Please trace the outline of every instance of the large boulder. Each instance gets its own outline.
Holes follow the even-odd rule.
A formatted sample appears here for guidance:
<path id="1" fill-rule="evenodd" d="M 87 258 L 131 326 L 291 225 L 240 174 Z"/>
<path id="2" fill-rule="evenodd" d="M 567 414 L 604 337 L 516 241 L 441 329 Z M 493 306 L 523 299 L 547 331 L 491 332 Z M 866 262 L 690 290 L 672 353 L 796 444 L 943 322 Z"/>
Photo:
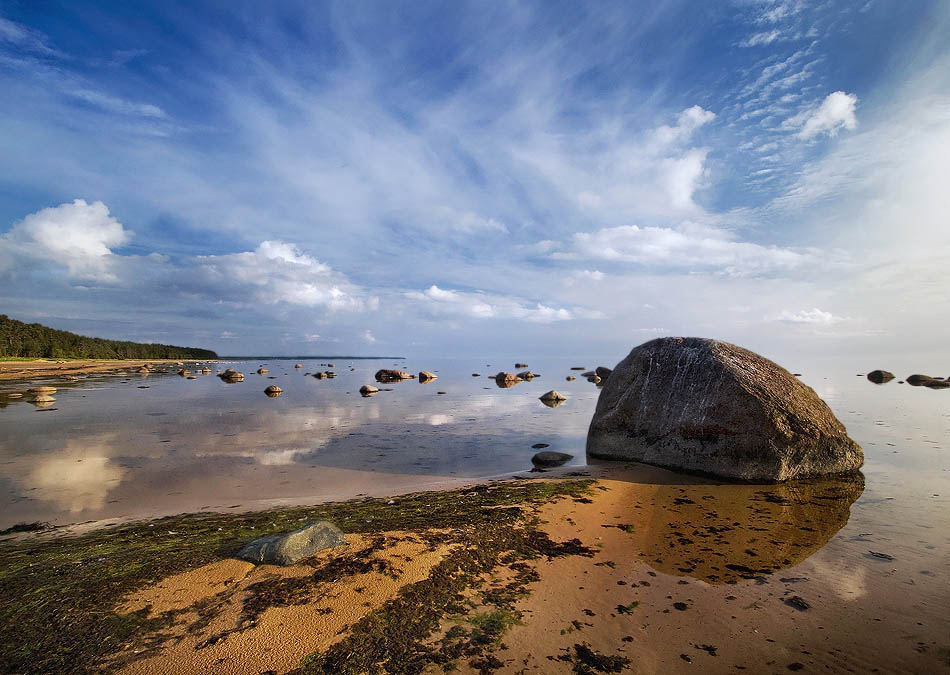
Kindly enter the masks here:
<path id="1" fill-rule="evenodd" d="M 237 558 L 258 564 L 290 565 L 308 557 L 321 550 L 345 544 L 344 534 L 335 526 L 327 521 L 319 521 L 287 534 L 262 537 L 249 543 L 238 552 Z"/>
<path id="2" fill-rule="evenodd" d="M 862 448 L 847 436 L 846 430 L 816 393 L 774 362 L 735 345 L 707 338 L 658 338 L 637 347 L 612 371 L 600 394 L 587 437 L 587 455 L 598 458 L 639 461 L 665 467 L 747 481 L 776 481 L 858 471 L 864 460 Z"/>

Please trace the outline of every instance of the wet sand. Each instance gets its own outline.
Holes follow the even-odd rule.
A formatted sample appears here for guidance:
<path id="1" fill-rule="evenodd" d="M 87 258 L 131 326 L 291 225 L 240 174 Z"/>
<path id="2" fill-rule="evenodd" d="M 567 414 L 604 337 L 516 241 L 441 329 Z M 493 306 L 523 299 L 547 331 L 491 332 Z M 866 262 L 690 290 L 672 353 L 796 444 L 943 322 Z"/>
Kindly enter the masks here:
<path id="1" fill-rule="evenodd" d="M 128 371 L 140 367 L 145 363 L 152 364 L 175 364 L 178 360 L 139 360 L 73 360 L 55 361 L 45 360 L 23 361 L 0 361 L 0 380 L 29 380 L 34 378 L 83 375 L 93 373 L 118 372 Z"/>
<path id="2" fill-rule="evenodd" d="M 950 561 L 939 547 L 900 547 L 900 554 L 889 561 L 869 553 L 885 546 L 852 522 L 851 506 L 864 490 L 863 477 L 766 486 L 722 484 L 640 465 L 601 465 L 584 472 L 598 479 L 586 497 L 562 498 L 534 507 L 527 516 L 540 518 L 539 527 L 553 542 L 566 542 L 576 552 L 532 559 L 505 559 L 466 589 L 454 610 L 446 612 L 426 642 L 431 645 L 499 613 L 512 619 L 499 636 L 450 664 L 461 672 L 538 673 L 607 672 L 771 672 L 806 671 L 911 673 L 946 672 L 950 664 L 946 611 L 950 604 Z M 148 656 L 128 662 L 129 653 L 117 652 L 113 658 L 128 673 L 247 673 L 291 671 L 308 655 L 355 637 L 349 628 L 425 578 L 451 548 L 426 546 L 418 533 L 392 531 L 377 539 L 370 556 L 398 563 L 396 574 L 360 573 L 317 586 L 290 604 L 263 608 L 250 620 L 247 611 L 248 587 L 262 580 L 312 575 L 316 569 L 366 554 L 371 537 L 347 534 L 347 545 L 286 569 L 224 560 L 157 582 L 124 598 L 115 611 L 173 612 L 175 623 L 149 641 Z M 535 481 L 572 473 L 561 469 Z M 427 672 L 442 670 L 431 662 Z"/>

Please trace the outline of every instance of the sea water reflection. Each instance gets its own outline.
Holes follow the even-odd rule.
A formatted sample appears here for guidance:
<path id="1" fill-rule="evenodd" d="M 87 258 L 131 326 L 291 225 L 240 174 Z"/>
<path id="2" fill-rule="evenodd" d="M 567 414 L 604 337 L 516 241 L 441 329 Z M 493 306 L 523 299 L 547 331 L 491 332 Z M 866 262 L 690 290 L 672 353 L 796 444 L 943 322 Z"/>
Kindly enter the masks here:
<path id="1" fill-rule="evenodd" d="M 316 379 L 304 374 L 328 369 L 319 362 L 271 361 L 218 364 L 245 372 L 245 381 L 230 384 L 192 368 L 198 379 L 165 375 L 92 376 L 73 382 L 56 381 L 55 404 L 36 409 L 27 398 L 6 398 L 2 392 L 23 391 L 30 385 L 5 383 L 0 395 L 0 530 L 17 522 L 46 521 L 57 524 L 122 517 L 141 517 L 205 509 L 220 510 L 342 498 L 364 493 L 380 495 L 529 470 L 535 442 L 575 456 L 568 466 L 583 467 L 586 432 L 599 390 L 584 379 L 565 381 L 574 362 L 551 360 L 533 361 L 530 368 L 543 376 L 502 389 L 488 376 L 472 377 L 473 372 L 513 371 L 511 364 L 466 360 L 408 363 L 385 361 L 335 362 L 336 379 Z M 877 531 L 914 529 L 916 518 L 931 524 L 927 545 L 946 520 L 948 462 L 942 443 L 950 429 L 950 392 L 870 383 L 851 374 L 805 374 L 804 378 L 831 406 L 866 452 L 867 491 L 854 484 L 830 500 L 821 486 L 777 487 L 721 486 L 701 494 L 701 485 L 656 485 L 651 517 L 635 536 L 638 553 L 657 569 L 716 582 L 785 566 L 818 549 L 846 523 L 853 503 L 866 505 L 863 521 L 878 524 Z M 373 372 L 388 367 L 435 370 L 440 378 L 425 385 L 415 380 L 377 385 L 391 390 L 366 399 L 358 394 L 361 384 L 374 384 Z M 710 538 L 694 536 L 693 531 L 718 522 L 741 523 Z M 558 408 L 545 407 L 538 397 L 553 387 L 568 397 Z M 284 393 L 269 399 L 263 390 L 273 383 Z M 709 553 L 708 548 L 731 551 L 729 560 Z M 587 366 L 611 363 L 603 358 Z M 261 365 L 270 373 L 255 374 Z"/>

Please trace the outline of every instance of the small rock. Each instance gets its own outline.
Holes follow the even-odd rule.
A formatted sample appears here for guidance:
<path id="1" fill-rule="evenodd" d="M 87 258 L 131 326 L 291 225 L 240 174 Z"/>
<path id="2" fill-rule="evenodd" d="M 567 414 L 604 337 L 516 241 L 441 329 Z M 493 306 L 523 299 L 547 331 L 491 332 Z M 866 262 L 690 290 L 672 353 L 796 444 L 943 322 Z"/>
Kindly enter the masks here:
<path id="1" fill-rule="evenodd" d="M 565 378 L 567 382 L 568 381 L 575 381 L 576 379 L 574 376 L 570 375 Z"/>
<path id="2" fill-rule="evenodd" d="M 270 385 L 265 389 L 265 393 L 270 394 L 278 394 L 282 393 L 282 388 L 276 385 Z"/>
<path id="3" fill-rule="evenodd" d="M 57 389 L 51 386 L 40 386 L 28 389 L 27 392 L 33 394 L 49 394 L 56 393 Z"/>
<path id="4" fill-rule="evenodd" d="M 434 373 L 430 371 L 420 371 L 418 375 L 418 381 L 421 383 L 426 383 L 435 380 L 438 376 Z"/>
<path id="5" fill-rule="evenodd" d="M 541 449 L 549 447 L 549 444 L 543 443 L 537 443 L 530 446 L 534 449 Z"/>
<path id="6" fill-rule="evenodd" d="M 479 373 L 472 373 L 472 377 L 479 377 L 482 375 Z"/>
<path id="7" fill-rule="evenodd" d="M 255 372 L 262 375 L 268 373 L 269 371 L 268 369 L 261 367 Z"/>
<path id="8" fill-rule="evenodd" d="M 867 374 L 867 379 L 872 382 L 878 384 L 882 384 L 894 379 L 893 373 L 883 370 L 873 370 Z"/>
<path id="9" fill-rule="evenodd" d="M 524 363 L 516 363 L 515 366 L 515 368 L 528 368 L 528 364 Z"/>
<path id="10" fill-rule="evenodd" d="M 790 598 L 783 600 L 786 604 L 800 611 L 808 610 L 811 606 L 805 599 L 800 596 L 795 595 Z"/>
<path id="11" fill-rule="evenodd" d="M 375 379 L 379 382 L 391 382 L 409 379 L 413 377 L 410 373 L 404 371 L 389 369 L 381 369 L 375 373 Z"/>
<path id="12" fill-rule="evenodd" d="M 343 533 L 334 525 L 326 521 L 319 521 L 287 534 L 263 537 L 248 544 L 238 552 L 237 558 L 258 564 L 290 565 L 308 557 L 319 551 L 345 544 Z"/>
<path id="13" fill-rule="evenodd" d="M 517 376 L 523 380 L 532 380 L 536 375 L 532 372 L 528 370 L 517 373 Z"/>
<path id="14" fill-rule="evenodd" d="M 294 365 L 295 369 L 301 369 L 303 367 L 302 364 L 298 363 Z"/>
<path id="15" fill-rule="evenodd" d="M 364 385 L 359 390 L 360 394 L 365 397 L 374 395 L 380 391 L 377 387 L 370 385 Z"/>
<path id="16" fill-rule="evenodd" d="M 602 380 L 606 380 L 612 372 L 612 369 L 601 366 L 599 366 L 594 371 L 597 376 Z"/>
<path id="17" fill-rule="evenodd" d="M 543 394 L 538 400 L 545 401 L 563 401 L 567 398 L 555 390 L 551 390 Z"/>
<path id="18" fill-rule="evenodd" d="M 543 451 L 535 454 L 531 460 L 534 465 L 544 467 L 552 467 L 561 466 L 573 458 L 573 455 L 554 451 Z"/>

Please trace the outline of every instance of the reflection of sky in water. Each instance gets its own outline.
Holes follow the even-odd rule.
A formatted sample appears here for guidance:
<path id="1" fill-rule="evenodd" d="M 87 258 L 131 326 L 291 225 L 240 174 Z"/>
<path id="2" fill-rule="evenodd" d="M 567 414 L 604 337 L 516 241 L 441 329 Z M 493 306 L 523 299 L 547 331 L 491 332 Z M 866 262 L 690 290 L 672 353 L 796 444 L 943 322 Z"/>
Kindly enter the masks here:
<path id="1" fill-rule="evenodd" d="M 70 521 L 247 505 L 259 500 L 335 498 L 382 489 L 389 484 L 404 490 L 441 479 L 486 477 L 530 469 L 533 442 L 549 443 L 550 449 L 575 454 L 574 465 L 584 465 L 584 441 L 599 390 L 582 378 L 565 382 L 574 361 L 528 361 L 543 377 L 504 390 L 489 377 L 471 377 L 472 372 L 491 374 L 514 365 L 432 360 L 406 364 L 405 368 L 438 370 L 439 379 L 424 385 L 414 380 L 382 385 L 393 389 L 367 399 L 356 393 L 386 361 L 356 361 L 352 373 L 344 360 L 336 362 L 337 379 L 317 380 L 302 373 L 327 369 L 307 360 L 298 371 L 291 361 L 267 361 L 273 380 L 254 374 L 260 362 L 236 364 L 246 375 L 244 383 L 226 384 L 212 375 L 189 380 L 172 375 L 92 377 L 58 386 L 55 405 L 46 410 L 9 399 L 0 411 L 0 527 L 26 520 Z M 947 500 L 948 463 L 943 445 L 950 428 L 950 393 L 896 384 L 876 386 L 850 372 L 802 376 L 832 407 L 867 453 L 867 489 L 854 508 L 869 509 L 869 518 L 912 519 L 922 511 L 937 512 Z M 555 410 L 544 406 L 537 397 L 554 387 L 569 398 Z M 262 390 L 271 383 L 283 387 L 284 395 L 269 399 Z M 2 390 L 25 390 L 23 385 L 5 384 Z"/>

